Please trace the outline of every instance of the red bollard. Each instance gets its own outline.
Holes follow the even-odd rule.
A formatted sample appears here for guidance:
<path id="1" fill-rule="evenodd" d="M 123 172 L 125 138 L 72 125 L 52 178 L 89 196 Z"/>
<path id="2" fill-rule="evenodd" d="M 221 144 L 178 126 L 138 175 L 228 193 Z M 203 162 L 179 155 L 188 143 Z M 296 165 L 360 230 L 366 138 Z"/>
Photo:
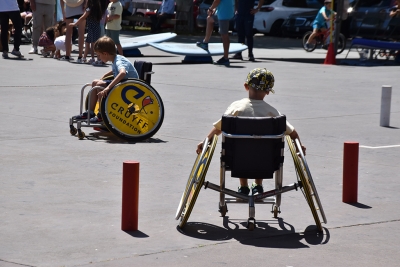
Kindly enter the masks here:
<path id="1" fill-rule="evenodd" d="M 343 166 L 343 184 L 342 201 L 345 203 L 354 203 L 358 202 L 358 171 L 359 149 L 359 142 L 344 142 Z"/>
<path id="2" fill-rule="evenodd" d="M 139 196 L 139 162 L 135 161 L 124 161 L 123 164 L 123 170 L 122 174 L 123 178 L 122 185 L 122 209 L 121 226 L 121 230 L 126 231 L 138 231 L 138 218 Z"/>

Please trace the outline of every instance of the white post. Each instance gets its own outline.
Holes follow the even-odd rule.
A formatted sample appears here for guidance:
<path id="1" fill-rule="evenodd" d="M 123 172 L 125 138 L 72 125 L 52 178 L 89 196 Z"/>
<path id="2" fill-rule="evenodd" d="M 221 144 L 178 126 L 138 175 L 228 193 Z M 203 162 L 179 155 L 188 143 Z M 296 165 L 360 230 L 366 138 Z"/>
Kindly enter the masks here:
<path id="1" fill-rule="evenodd" d="M 390 125 L 390 116 L 391 100 L 392 86 L 390 85 L 384 85 L 382 86 L 381 105 L 380 122 L 380 126 L 385 127 L 391 126 Z"/>

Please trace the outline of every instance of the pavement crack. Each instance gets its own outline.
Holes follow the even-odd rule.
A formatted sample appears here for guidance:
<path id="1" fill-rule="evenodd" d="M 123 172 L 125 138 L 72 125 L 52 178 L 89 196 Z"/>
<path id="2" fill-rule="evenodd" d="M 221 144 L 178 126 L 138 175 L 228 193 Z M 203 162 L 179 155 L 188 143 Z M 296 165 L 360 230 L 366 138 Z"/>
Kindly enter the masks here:
<path id="1" fill-rule="evenodd" d="M 0 263 L 3 262 L 17 265 L 21 266 L 34 267 L 36 267 L 32 265 L 28 265 L 14 262 L 10 261 L 8 261 L 0 259 Z"/>

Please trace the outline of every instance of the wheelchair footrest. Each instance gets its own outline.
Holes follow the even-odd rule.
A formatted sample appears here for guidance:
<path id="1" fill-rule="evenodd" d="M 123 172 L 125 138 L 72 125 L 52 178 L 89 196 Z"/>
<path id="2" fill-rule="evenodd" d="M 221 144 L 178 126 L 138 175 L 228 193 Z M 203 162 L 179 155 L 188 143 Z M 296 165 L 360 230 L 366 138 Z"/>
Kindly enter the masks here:
<path id="1" fill-rule="evenodd" d="M 256 204 L 275 204 L 276 200 L 275 197 L 268 197 L 263 199 L 255 201 Z M 225 200 L 226 203 L 239 204 L 248 203 L 248 201 L 243 200 L 239 200 L 235 198 L 226 197 Z"/>

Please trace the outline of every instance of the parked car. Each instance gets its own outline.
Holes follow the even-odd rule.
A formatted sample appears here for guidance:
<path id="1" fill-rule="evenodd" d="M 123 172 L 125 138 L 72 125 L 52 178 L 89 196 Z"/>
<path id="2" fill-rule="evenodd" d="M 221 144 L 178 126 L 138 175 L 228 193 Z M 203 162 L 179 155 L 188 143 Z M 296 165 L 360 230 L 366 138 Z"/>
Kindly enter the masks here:
<path id="1" fill-rule="evenodd" d="M 353 7 L 349 8 L 349 19 L 350 17 L 349 26 L 349 35 L 352 37 L 375 38 L 382 37 L 385 33 L 388 27 L 391 17 L 389 16 L 390 10 L 395 4 L 393 0 L 357 0 Z"/>
<path id="2" fill-rule="evenodd" d="M 283 36 L 290 37 L 298 37 L 303 36 L 305 32 L 313 30 L 313 22 L 319 11 L 319 9 L 314 10 L 306 12 L 296 13 L 289 16 L 284 22 L 282 26 L 282 32 Z M 346 11 L 347 13 L 346 20 L 343 20 L 341 24 L 341 33 L 348 37 L 349 37 L 349 24 L 350 20 L 348 11 L 353 7 L 356 1 L 350 0 L 349 7 Z"/>
<path id="3" fill-rule="evenodd" d="M 196 26 L 199 28 L 206 28 L 207 22 L 207 11 L 212 4 L 214 0 L 198 0 L 199 5 L 198 6 L 198 14 L 196 20 Z M 230 27 L 229 25 L 230 30 L 234 30 L 235 24 L 235 15 L 230 21 Z M 214 16 L 214 29 L 218 29 L 219 25 L 217 16 Z"/>
<path id="4" fill-rule="evenodd" d="M 283 23 L 291 14 L 309 11 L 313 11 L 318 10 L 323 6 L 323 0 L 265 0 L 260 12 L 256 13 L 254 22 L 253 27 L 255 32 L 259 32 L 272 35 L 278 36 L 282 34 L 281 27 Z"/>

